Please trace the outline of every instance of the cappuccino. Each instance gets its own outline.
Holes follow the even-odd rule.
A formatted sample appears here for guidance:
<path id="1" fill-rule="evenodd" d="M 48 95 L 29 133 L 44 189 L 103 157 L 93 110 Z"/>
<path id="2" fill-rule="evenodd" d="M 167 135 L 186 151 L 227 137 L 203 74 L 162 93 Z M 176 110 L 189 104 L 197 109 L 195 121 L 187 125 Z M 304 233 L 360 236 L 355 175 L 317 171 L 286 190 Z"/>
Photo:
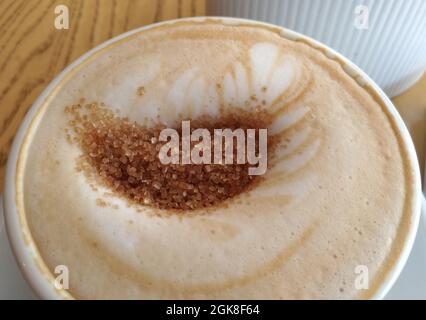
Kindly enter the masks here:
<path id="1" fill-rule="evenodd" d="M 400 258 L 413 222 L 415 197 L 415 169 L 404 140 L 393 116 L 373 91 L 347 74 L 344 62 L 329 56 L 303 39 L 287 39 L 281 29 L 257 23 L 228 23 L 224 20 L 200 19 L 166 23 L 131 34 L 96 51 L 69 72 L 46 99 L 29 129 L 19 156 L 16 193 L 18 210 L 23 214 L 49 277 L 53 279 L 56 266 L 66 266 L 69 272 L 68 297 L 85 299 L 124 298 L 149 299 L 277 299 L 328 298 L 370 298 L 379 291 Z M 85 150 L 66 135 L 70 119 L 64 108 L 77 104 L 80 98 L 102 104 L 115 115 L 148 129 L 158 123 L 176 129 L 182 119 L 221 118 L 224 113 L 242 108 L 248 113 L 267 112 L 270 117 L 267 127 L 269 139 L 280 138 L 268 156 L 268 168 L 255 185 L 206 208 L 202 206 L 177 212 L 167 208 L 131 201 L 102 180 L 92 179 L 77 165 Z"/>

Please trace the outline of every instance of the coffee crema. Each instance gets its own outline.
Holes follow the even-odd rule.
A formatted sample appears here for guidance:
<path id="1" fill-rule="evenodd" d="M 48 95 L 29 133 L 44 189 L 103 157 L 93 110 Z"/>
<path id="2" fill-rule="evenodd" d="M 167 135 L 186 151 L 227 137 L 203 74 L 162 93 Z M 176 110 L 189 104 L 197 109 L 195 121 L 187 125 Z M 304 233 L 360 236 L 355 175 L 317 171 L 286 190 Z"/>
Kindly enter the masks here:
<path id="1" fill-rule="evenodd" d="M 49 97 L 32 128 L 21 156 L 23 181 L 18 185 L 17 196 L 40 254 L 51 273 L 58 264 L 69 268 L 70 295 L 76 298 L 190 298 L 233 299 L 358 298 L 370 297 L 378 291 L 399 258 L 411 224 L 414 199 L 414 169 L 394 119 L 377 99 L 345 72 L 341 64 L 304 42 L 284 38 L 279 28 L 256 24 L 227 24 L 219 20 L 207 19 L 166 23 L 141 31 L 111 44 L 95 53 L 70 72 Z M 267 133 L 282 138 L 273 151 L 268 170 L 256 186 L 229 199 L 227 206 L 193 209 L 189 215 L 163 215 L 165 209 L 141 205 L 130 205 L 107 186 L 89 183 L 85 174 L 76 170 L 76 162 L 83 152 L 78 145 L 68 143 L 64 132 L 69 120 L 63 108 L 83 97 L 90 101 L 103 101 L 113 112 L 146 127 L 158 122 L 174 128 L 182 118 L 217 117 L 223 112 L 243 106 L 248 113 L 261 108 L 273 116 Z M 369 289 L 356 289 L 356 268 L 360 265 L 368 267 Z"/>

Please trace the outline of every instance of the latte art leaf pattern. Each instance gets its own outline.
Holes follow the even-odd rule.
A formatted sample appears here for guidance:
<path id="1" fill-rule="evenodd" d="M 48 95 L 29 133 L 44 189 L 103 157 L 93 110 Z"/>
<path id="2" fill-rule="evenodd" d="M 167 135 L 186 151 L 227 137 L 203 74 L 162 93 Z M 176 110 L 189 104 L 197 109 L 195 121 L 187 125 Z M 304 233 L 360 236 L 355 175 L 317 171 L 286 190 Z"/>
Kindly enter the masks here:
<path id="1" fill-rule="evenodd" d="M 170 90 L 166 97 L 166 103 L 169 109 L 150 108 L 157 113 L 150 115 L 151 119 L 159 118 L 167 123 L 171 123 L 179 117 L 196 118 L 203 115 L 218 116 L 223 108 L 228 109 L 243 107 L 248 110 L 260 110 L 264 109 L 276 115 L 274 120 L 268 129 L 270 135 L 279 136 L 283 141 L 275 150 L 275 154 L 271 162 L 268 176 L 274 176 L 265 184 L 258 187 L 262 189 L 273 188 L 273 180 L 279 184 L 285 179 L 297 173 L 303 178 L 303 167 L 313 160 L 320 147 L 320 136 L 317 129 L 313 130 L 311 126 L 313 119 L 312 106 L 304 105 L 300 100 L 312 84 L 312 80 L 302 60 L 298 60 L 281 48 L 271 42 L 261 42 L 253 45 L 237 59 L 232 59 L 222 66 L 223 72 L 218 71 L 216 76 L 212 78 L 207 76 L 203 66 L 196 63 L 191 67 L 176 75 L 174 79 L 170 84 Z M 144 87 L 148 88 L 157 86 L 158 76 L 150 76 L 148 82 L 144 82 Z M 155 74 L 160 73 L 161 67 L 155 67 Z M 140 99 L 150 99 L 145 96 Z M 260 194 L 260 190 L 255 192 Z"/>

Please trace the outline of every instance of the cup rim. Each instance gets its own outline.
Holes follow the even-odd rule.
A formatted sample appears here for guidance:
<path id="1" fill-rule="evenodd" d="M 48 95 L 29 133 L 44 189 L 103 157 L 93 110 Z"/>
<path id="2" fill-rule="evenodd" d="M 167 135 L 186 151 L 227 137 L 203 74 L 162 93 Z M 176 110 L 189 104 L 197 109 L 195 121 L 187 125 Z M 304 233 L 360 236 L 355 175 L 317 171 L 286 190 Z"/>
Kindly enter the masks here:
<path id="1" fill-rule="evenodd" d="M 377 84 L 355 64 L 331 48 L 309 37 L 289 29 L 276 25 L 255 20 L 229 17 L 206 17 L 202 16 L 169 20 L 146 25 L 123 33 L 96 46 L 79 57 L 58 74 L 47 86 L 34 102 L 25 116 L 18 130 L 11 147 L 6 168 L 3 200 L 5 225 L 12 251 L 25 278 L 38 297 L 46 299 L 71 299 L 75 298 L 65 289 L 56 289 L 52 282 L 54 278 L 52 271 L 46 266 L 42 257 L 37 248 L 26 223 L 25 213 L 20 217 L 16 202 L 16 186 L 19 156 L 28 132 L 33 125 L 33 121 L 48 97 L 72 71 L 100 51 L 147 30 L 164 25 L 182 22 L 218 22 L 227 25 L 248 25 L 261 26 L 278 31 L 280 36 L 293 41 L 300 40 L 314 48 L 323 52 L 327 57 L 340 63 L 346 73 L 372 94 L 376 95 L 391 117 L 400 133 L 401 139 L 406 148 L 408 162 L 412 165 L 413 173 L 413 206 L 410 218 L 410 225 L 397 260 L 387 271 L 386 277 L 378 287 L 371 297 L 373 299 L 383 299 L 395 282 L 404 267 L 412 248 L 419 224 L 422 198 L 420 172 L 416 152 L 409 132 L 397 110 L 390 100 Z"/>

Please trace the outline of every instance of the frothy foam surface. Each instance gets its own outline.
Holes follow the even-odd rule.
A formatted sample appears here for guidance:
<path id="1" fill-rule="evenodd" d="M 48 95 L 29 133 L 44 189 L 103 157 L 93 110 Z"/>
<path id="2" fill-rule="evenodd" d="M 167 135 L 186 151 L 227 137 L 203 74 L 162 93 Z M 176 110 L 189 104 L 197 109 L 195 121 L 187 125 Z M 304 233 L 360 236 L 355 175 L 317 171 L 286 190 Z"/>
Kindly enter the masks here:
<path id="1" fill-rule="evenodd" d="M 53 95 L 34 132 L 25 160 L 22 200 L 32 235 L 45 262 L 52 271 L 58 265 L 69 266 L 70 293 L 78 298 L 340 298 L 365 297 L 375 292 L 400 253 L 411 217 L 412 191 L 412 175 L 404 146 L 387 113 L 370 95 L 345 73 L 340 65 L 306 44 L 284 39 L 278 31 L 255 25 L 235 26 L 209 21 L 173 23 L 143 31 L 102 50 L 74 71 Z M 222 108 L 266 108 L 275 118 L 269 129 L 271 134 L 282 135 L 283 141 L 277 148 L 263 181 L 256 188 L 233 199 L 227 207 L 195 211 L 188 215 L 162 215 L 158 208 L 130 205 L 101 186 L 90 186 L 83 173 L 76 171 L 76 160 L 81 153 L 77 145 L 68 143 L 64 132 L 68 119 L 64 111 L 64 106 L 76 103 L 81 97 L 89 101 L 102 101 L 116 113 L 146 125 L 158 120 L 168 125 L 175 125 L 179 118 L 219 114 Z M 365 264 L 369 269 L 370 289 L 360 291 L 355 288 L 355 267 Z"/>

